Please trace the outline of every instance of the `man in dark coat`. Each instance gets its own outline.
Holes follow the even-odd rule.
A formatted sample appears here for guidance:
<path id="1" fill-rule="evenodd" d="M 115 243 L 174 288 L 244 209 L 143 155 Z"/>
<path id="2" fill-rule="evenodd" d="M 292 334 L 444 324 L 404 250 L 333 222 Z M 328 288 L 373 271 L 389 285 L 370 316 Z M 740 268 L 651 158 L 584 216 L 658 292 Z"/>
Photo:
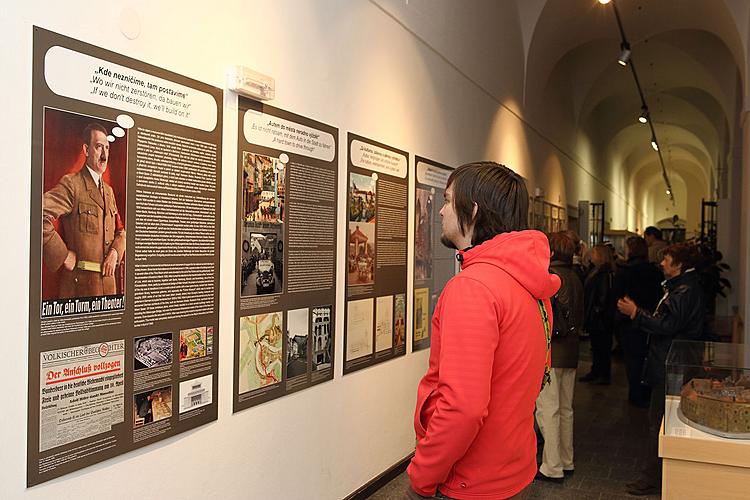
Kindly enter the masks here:
<path id="1" fill-rule="evenodd" d="M 700 340 L 703 336 L 705 313 L 704 295 L 695 268 L 699 261 L 700 255 L 695 247 L 685 242 L 666 247 L 661 265 L 666 279 L 663 283 L 665 293 L 653 313 L 643 309 L 628 296 L 618 301 L 618 310 L 632 319 L 636 328 L 648 336 L 648 357 L 646 375 L 647 381 L 652 389 L 649 411 L 649 431 L 650 439 L 648 456 L 640 476 L 636 481 L 627 485 L 629 494 L 640 495 L 659 493 L 661 486 L 661 460 L 658 456 L 658 435 L 665 408 L 666 357 L 674 339 Z"/>
<path id="2" fill-rule="evenodd" d="M 650 311 L 654 311 L 663 293 L 660 284 L 664 278 L 660 269 L 648 261 L 648 248 L 645 239 L 635 236 L 626 239 L 626 262 L 618 264 L 613 286 L 613 297 L 619 299 L 628 296 L 640 307 Z M 636 406 L 644 408 L 648 407 L 650 391 L 648 387 L 642 384 L 643 362 L 647 352 L 647 340 L 646 335 L 639 331 L 635 323 L 627 315 L 618 314 L 616 318 L 616 334 L 623 351 L 629 388 L 628 398 L 630 403 Z"/>

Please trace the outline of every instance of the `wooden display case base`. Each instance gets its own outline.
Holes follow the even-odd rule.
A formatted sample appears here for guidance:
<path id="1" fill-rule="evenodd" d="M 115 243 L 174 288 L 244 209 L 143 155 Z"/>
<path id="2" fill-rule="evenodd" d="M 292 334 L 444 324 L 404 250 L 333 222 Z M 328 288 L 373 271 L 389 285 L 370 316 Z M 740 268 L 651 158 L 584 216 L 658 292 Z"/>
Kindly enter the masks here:
<path id="1" fill-rule="evenodd" d="M 720 438 L 687 426 L 676 417 L 676 412 L 679 405 L 679 398 L 668 398 L 666 402 L 666 418 L 662 422 L 659 439 L 659 454 L 663 461 L 662 498 L 680 500 L 703 499 L 750 499 L 750 440 L 741 440 Z"/>

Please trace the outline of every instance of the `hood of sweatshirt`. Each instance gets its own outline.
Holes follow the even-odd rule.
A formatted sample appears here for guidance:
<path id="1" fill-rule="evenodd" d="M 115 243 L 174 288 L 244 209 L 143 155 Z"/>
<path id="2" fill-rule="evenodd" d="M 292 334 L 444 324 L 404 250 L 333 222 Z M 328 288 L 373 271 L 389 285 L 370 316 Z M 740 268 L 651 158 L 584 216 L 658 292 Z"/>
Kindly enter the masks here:
<path id="1" fill-rule="evenodd" d="M 537 299 L 547 299 L 553 296 L 558 290 L 560 286 L 560 280 L 558 276 L 549 272 L 550 260 L 550 251 L 548 239 L 543 233 L 535 230 L 525 230 L 500 234 L 481 244 L 459 252 L 459 259 L 462 263 L 462 269 L 481 263 L 490 264 L 502 269 L 509 274 Z"/>

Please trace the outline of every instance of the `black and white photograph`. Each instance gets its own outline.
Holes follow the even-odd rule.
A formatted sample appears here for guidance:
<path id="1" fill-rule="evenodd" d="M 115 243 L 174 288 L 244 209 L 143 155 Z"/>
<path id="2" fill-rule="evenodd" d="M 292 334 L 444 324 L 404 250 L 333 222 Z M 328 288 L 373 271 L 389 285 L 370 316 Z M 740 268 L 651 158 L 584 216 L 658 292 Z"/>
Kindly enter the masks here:
<path id="1" fill-rule="evenodd" d="M 309 313 L 309 308 L 290 310 L 287 314 L 287 341 L 286 370 L 287 378 L 290 379 L 307 373 L 308 361 Z"/>
<path id="2" fill-rule="evenodd" d="M 283 273 L 284 253 L 283 230 L 281 226 L 264 228 L 260 231 L 247 224 L 243 226 L 241 262 L 242 270 L 241 296 L 249 296 L 282 293 L 283 289 Z"/>
<path id="3" fill-rule="evenodd" d="M 134 362 L 134 370 L 138 370 L 166 366 L 172 363 L 173 359 L 173 336 L 170 331 L 169 333 L 165 333 L 140 337 L 136 337 L 134 340 L 133 358 Z"/>
<path id="4" fill-rule="evenodd" d="M 331 347 L 332 343 L 331 328 L 331 306 L 325 306 L 323 307 L 316 307 L 312 309 L 313 355 L 313 371 L 323 370 L 331 367 Z"/>
<path id="5" fill-rule="evenodd" d="M 208 405 L 212 403 L 212 395 L 213 375 L 211 374 L 182 382 L 179 385 L 179 413 L 183 413 L 194 409 Z"/>

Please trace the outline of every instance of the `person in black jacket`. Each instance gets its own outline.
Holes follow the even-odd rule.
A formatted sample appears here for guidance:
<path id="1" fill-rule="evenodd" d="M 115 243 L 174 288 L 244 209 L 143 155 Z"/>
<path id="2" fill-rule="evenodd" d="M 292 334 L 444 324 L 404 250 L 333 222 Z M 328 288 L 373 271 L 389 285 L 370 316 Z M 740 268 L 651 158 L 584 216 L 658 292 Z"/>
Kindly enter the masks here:
<path id="1" fill-rule="evenodd" d="M 637 329 L 648 336 L 648 355 L 646 375 L 647 381 L 652 389 L 649 410 L 649 421 L 650 449 L 640 478 L 627 485 L 629 494 L 640 495 L 652 494 L 661 490 L 661 460 L 658 456 L 658 435 L 665 408 L 665 399 L 666 359 L 673 339 L 699 340 L 703 337 L 705 314 L 704 296 L 695 266 L 699 263 L 700 255 L 696 247 L 686 243 L 670 245 L 664 250 L 663 259 L 661 263 L 666 280 L 663 282 L 665 293 L 653 313 L 643 309 L 629 297 L 619 300 L 617 306 L 620 312 L 630 317 Z"/>
<path id="2" fill-rule="evenodd" d="M 584 328 L 588 333 L 591 341 L 592 361 L 591 371 L 579 379 L 579 381 L 608 385 L 610 383 L 611 365 L 612 336 L 615 308 L 612 291 L 614 278 L 614 270 L 612 253 L 605 245 L 597 245 L 592 248 L 591 261 L 594 266 L 585 280 L 584 289 Z"/>
<path id="3" fill-rule="evenodd" d="M 628 296 L 641 307 L 651 311 L 655 310 L 662 295 L 661 283 L 663 279 L 663 275 L 659 268 L 648 261 L 648 248 L 645 239 L 635 236 L 626 239 L 626 261 L 618 266 L 614 282 L 613 298 L 619 299 Z M 643 408 L 647 408 L 649 404 L 650 389 L 642 383 L 643 364 L 647 351 L 647 339 L 630 318 L 622 314 L 617 314 L 615 320 L 618 337 L 618 342 L 622 345 L 629 387 L 628 399 L 631 404 Z"/>

